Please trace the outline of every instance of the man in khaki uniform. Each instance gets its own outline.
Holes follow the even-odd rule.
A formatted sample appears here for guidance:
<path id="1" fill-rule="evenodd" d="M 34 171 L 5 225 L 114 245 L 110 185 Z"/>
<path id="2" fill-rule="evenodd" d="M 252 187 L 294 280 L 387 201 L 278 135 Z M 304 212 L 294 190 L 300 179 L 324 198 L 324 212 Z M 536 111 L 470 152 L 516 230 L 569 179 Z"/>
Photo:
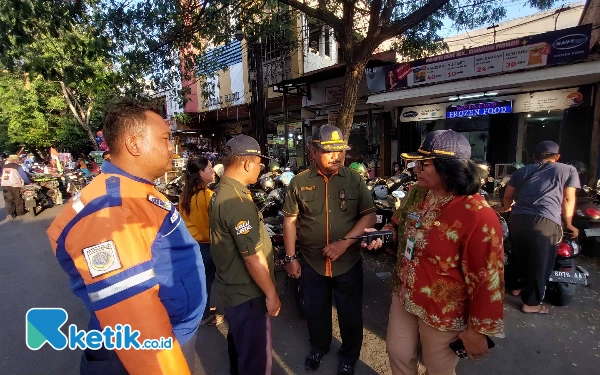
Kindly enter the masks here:
<path id="1" fill-rule="evenodd" d="M 284 206 L 284 237 L 286 252 L 286 270 L 293 277 L 297 278 L 301 276 L 304 289 L 304 304 L 310 339 L 311 351 L 306 360 L 305 367 L 307 371 L 315 371 L 319 368 L 322 357 L 329 351 L 332 338 L 332 294 L 335 299 L 342 340 L 342 345 L 339 353 L 340 363 L 337 374 L 354 374 L 354 364 L 359 358 L 363 336 L 362 303 L 363 274 L 360 244 L 354 240 L 337 241 L 342 238 L 363 235 L 365 229 L 373 226 L 376 222 L 375 207 L 369 190 L 359 174 L 343 166 L 343 151 L 349 149 L 339 129 L 330 125 L 322 125 L 313 136 L 313 145 L 316 149 L 316 166 L 295 176 L 290 183 Z M 296 258 L 296 235 L 299 249 L 303 256 L 302 264 Z"/>
<path id="2" fill-rule="evenodd" d="M 213 195 L 209 209 L 210 220 L 211 253 L 216 269 L 216 277 L 215 282 L 221 293 L 225 308 L 225 316 L 229 324 L 228 347 L 231 374 L 263 375 L 271 373 L 272 355 L 270 317 L 279 315 L 280 301 L 275 288 L 274 261 L 271 242 L 264 224 L 262 215 L 254 204 L 246 185 L 256 183 L 260 170 L 261 157 L 259 145 L 253 138 L 244 135 L 240 135 L 227 142 L 223 150 L 225 170 L 220 182 Z"/>

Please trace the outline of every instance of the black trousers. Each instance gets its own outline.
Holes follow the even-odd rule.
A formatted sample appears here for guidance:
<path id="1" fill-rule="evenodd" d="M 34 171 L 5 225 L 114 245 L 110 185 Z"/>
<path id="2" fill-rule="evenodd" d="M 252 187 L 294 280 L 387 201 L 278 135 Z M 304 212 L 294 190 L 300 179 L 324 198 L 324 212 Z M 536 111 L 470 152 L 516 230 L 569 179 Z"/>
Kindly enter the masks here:
<path id="1" fill-rule="evenodd" d="M 24 207 L 24 203 L 22 198 L 20 194 L 20 187 L 8 187 L 4 186 L 6 187 L 2 187 L 5 204 L 5 208 L 7 212 L 7 216 L 19 216 L 25 214 Z"/>
<path id="2" fill-rule="evenodd" d="M 547 280 L 551 273 L 557 256 L 558 244 L 562 235 L 561 227 L 552 221 L 543 217 L 531 215 L 511 215 L 509 225 L 510 238 L 512 243 L 512 261 L 515 268 L 517 278 L 515 288 L 522 289 L 521 298 L 524 303 L 531 306 L 536 306 L 540 304 L 544 297 Z"/>
<path id="3" fill-rule="evenodd" d="M 335 300 L 338 316 L 339 325 L 342 341 L 342 345 L 338 353 L 341 363 L 354 364 L 359 358 L 363 337 L 363 322 L 362 315 L 363 293 L 363 272 L 361 259 L 347 273 L 334 277 L 328 277 L 318 274 L 306 261 L 302 262 L 301 274 L 304 293 L 304 307 L 309 332 L 311 348 L 314 352 L 325 354 L 329 351 L 332 338 L 332 295 Z"/>
<path id="4" fill-rule="evenodd" d="M 229 325 L 229 329 L 227 338 L 228 344 L 228 351 L 231 375 L 271 375 L 272 360 L 271 322 L 269 317 L 266 317 L 267 310 L 265 297 L 258 297 L 234 307 L 225 307 L 225 317 Z"/>

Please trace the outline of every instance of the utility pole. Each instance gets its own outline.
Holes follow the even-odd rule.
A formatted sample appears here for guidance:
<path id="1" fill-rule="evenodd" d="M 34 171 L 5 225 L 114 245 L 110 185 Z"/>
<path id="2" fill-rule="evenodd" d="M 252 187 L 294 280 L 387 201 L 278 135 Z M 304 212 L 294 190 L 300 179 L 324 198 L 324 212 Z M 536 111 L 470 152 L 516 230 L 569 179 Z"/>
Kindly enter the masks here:
<path id="1" fill-rule="evenodd" d="M 486 29 L 490 30 L 493 29 L 493 42 L 495 45 L 496 41 L 496 27 L 500 27 L 499 26 L 498 24 L 494 24 L 490 26 Z"/>
<path id="2" fill-rule="evenodd" d="M 265 130 L 266 123 L 265 119 L 266 105 L 264 91 L 264 77 L 263 70 L 262 47 L 261 37 L 259 36 L 254 44 L 255 50 L 257 93 L 256 98 L 257 100 L 255 109 L 256 113 L 257 140 L 261 148 L 261 153 L 266 154 L 266 128 Z"/>

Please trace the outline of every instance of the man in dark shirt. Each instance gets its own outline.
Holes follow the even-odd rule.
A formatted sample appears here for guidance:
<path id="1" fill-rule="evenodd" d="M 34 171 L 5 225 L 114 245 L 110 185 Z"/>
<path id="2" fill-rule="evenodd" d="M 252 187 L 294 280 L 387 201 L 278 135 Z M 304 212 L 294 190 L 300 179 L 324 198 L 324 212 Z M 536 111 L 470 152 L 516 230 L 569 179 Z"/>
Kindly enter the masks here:
<path id="1" fill-rule="evenodd" d="M 549 313 L 548 309 L 541 305 L 544 295 L 547 280 L 552 270 L 556 258 L 558 243 L 562 235 L 561 222 L 574 238 L 578 236 L 578 229 L 571 224 L 575 206 L 576 190 L 581 187 L 575 167 L 556 162 L 560 157 L 558 145 L 551 141 L 544 141 L 537 145 L 535 151 L 535 163 L 519 169 L 510 177 L 503 201 L 503 211 L 512 210 L 509 226 L 513 253 L 518 275 L 517 286 L 521 288 L 512 292 L 513 296 L 520 294 L 523 303 L 522 311 L 526 313 Z M 514 199 L 514 205 L 510 207 Z"/>
<path id="2" fill-rule="evenodd" d="M 240 135 L 230 139 L 223 148 L 225 172 L 212 197 L 209 210 L 210 223 L 211 253 L 216 269 L 216 284 L 221 294 L 229 327 L 227 339 L 230 364 L 230 375 L 263 375 L 271 374 L 272 359 L 271 328 L 270 317 L 279 315 L 280 302 L 275 286 L 274 259 L 271 241 L 264 223 L 262 214 L 254 204 L 247 185 L 256 183 L 260 170 L 261 155 L 258 143 L 250 136 Z"/>
<path id="3" fill-rule="evenodd" d="M 332 337 L 332 294 L 335 299 L 342 341 L 342 345 L 339 352 L 340 362 L 338 374 L 349 375 L 354 373 L 354 365 L 359 357 L 363 336 L 362 303 L 363 272 L 360 244 L 353 240 L 338 241 L 340 239 L 364 234 L 364 229 L 375 225 L 375 207 L 369 190 L 359 174 L 343 165 L 343 151 L 349 149 L 338 128 L 330 125 L 323 125 L 314 133 L 312 146 L 316 148 L 316 166 L 297 175 L 291 180 L 284 205 L 284 237 L 286 253 L 286 270 L 294 278 L 302 277 L 304 289 L 304 306 L 310 338 L 311 351 L 305 362 L 305 370 L 316 371 L 322 358 L 329 350 Z M 296 258 L 296 235 L 299 249 L 304 258 L 301 265 Z"/>

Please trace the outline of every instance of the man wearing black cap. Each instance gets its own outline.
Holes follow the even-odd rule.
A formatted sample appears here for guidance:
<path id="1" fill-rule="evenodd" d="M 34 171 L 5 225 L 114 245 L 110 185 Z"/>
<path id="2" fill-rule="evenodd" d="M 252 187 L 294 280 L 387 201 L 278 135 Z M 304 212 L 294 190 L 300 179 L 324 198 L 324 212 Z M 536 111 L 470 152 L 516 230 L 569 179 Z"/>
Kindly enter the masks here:
<path id="1" fill-rule="evenodd" d="M 286 270 L 294 278 L 302 277 L 304 292 L 304 308 L 310 337 L 311 351 L 305 362 L 306 371 L 315 371 L 319 368 L 322 357 L 329 351 L 332 338 L 332 294 L 336 303 L 342 343 L 339 353 L 340 363 L 337 374 L 354 374 L 354 363 L 359 359 L 363 336 L 362 303 L 363 274 L 360 244 L 353 240 L 338 240 L 364 234 L 364 229 L 375 225 L 375 208 L 370 192 L 359 174 L 343 165 L 343 152 L 349 149 L 339 128 L 329 125 L 322 125 L 313 136 L 313 145 L 316 149 L 316 166 L 297 175 L 291 180 L 284 205 L 284 237 L 286 252 Z M 297 260 L 296 247 L 296 235 L 303 258 L 301 263 Z"/>
<path id="2" fill-rule="evenodd" d="M 526 313 L 549 313 L 548 309 L 541 305 L 544 295 L 547 280 L 552 270 L 557 254 L 557 247 L 562 235 L 561 223 L 565 224 L 565 230 L 570 232 L 573 237 L 578 237 L 578 229 L 571 224 L 575 206 L 576 190 L 581 186 L 575 167 L 556 162 L 560 157 L 558 144 L 551 141 L 543 141 L 536 146 L 534 153 L 535 163 L 519 169 L 510 177 L 503 201 L 503 211 L 512 210 L 509 226 L 512 244 L 512 250 L 518 275 L 517 290 L 513 290 L 512 295 L 520 295 L 523 303 L 522 311 Z"/>
<path id="3" fill-rule="evenodd" d="M 223 150 L 224 173 L 213 195 L 209 208 L 210 220 L 211 253 L 216 269 L 216 277 L 215 282 L 221 293 L 225 309 L 225 316 L 229 324 L 228 347 L 231 374 L 243 374 L 254 375 L 271 373 L 272 355 L 270 317 L 279 315 L 280 301 L 275 288 L 274 263 L 271 241 L 264 224 L 262 215 L 253 202 L 249 191 L 246 186 L 257 182 L 260 171 L 261 154 L 259 144 L 252 138 L 245 135 L 239 135 L 228 141 Z"/>

